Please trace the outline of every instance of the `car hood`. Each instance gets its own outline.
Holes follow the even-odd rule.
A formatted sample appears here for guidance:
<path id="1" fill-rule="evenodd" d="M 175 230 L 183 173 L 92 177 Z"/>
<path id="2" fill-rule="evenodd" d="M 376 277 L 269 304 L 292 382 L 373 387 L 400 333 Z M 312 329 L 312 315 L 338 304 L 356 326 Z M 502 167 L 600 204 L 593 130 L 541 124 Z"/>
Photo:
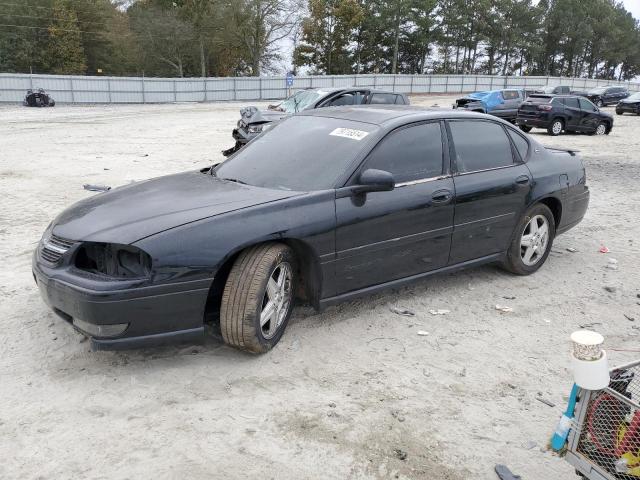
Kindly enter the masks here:
<path id="1" fill-rule="evenodd" d="M 161 177 L 132 184 L 101 193 L 81 201 L 64 211 L 54 220 L 52 234 L 69 240 L 105 242 L 128 244 L 162 231 L 205 218 L 298 195 L 298 192 L 260 188 L 223 180 L 208 174 L 196 171 Z"/>
<path id="2" fill-rule="evenodd" d="M 640 99 L 632 99 L 626 98 L 620 100 L 619 103 L 627 103 L 629 104 L 640 103 Z"/>
<path id="3" fill-rule="evenodd" d="M 275 110 L 260 110 L 256 107 L 252 106 L 250 107 L 246 107 L 240 110 L 241 119 L 247 124 L 271 122 L 279 120 L 290 115 L 288 113 Z"/>

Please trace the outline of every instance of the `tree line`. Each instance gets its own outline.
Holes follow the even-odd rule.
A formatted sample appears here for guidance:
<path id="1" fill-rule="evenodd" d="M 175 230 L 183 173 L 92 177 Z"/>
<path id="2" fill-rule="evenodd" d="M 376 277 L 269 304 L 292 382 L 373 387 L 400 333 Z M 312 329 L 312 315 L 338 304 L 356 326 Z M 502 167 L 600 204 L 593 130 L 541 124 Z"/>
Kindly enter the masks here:
<path id="1" fill-rule="evenodd" d="M 628 80 L 640 74 L 640 23 L 616 0 L 203 0 L 0 0 L 0 72 L 167 76 L 186 77 L 209 76 L 257 76 L 289 69 L 316 74 L 402 73 L 451 73 L 570 76 Z"/>

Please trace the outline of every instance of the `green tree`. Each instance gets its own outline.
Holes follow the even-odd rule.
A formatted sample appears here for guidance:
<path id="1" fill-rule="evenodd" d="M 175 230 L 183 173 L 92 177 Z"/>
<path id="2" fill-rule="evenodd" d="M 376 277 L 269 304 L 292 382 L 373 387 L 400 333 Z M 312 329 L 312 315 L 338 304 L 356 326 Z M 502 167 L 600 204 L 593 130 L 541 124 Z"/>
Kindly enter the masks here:
<path id="1" fill-rule="evenodd" d="M 86 67 L 85 59 L 80 30 L 78 24 L 78 18 L 76 13 L 65 0 L 54 0 L 53 4 L 52 17 L 48 30 L 49 36 L 48 41 L 47 54 L 48 68 L 51 73 L 58 74 L 81 74 L 85 73 Z"/>

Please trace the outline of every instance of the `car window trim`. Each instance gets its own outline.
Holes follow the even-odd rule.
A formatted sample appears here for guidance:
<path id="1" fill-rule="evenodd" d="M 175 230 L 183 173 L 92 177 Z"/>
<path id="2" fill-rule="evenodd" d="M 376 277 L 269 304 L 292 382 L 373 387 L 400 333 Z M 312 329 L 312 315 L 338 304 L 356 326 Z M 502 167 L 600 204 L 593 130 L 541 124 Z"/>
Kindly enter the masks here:
<path id="1" fill-rule="evenodd" d="M 442 147 L 442 173 L 438 176 L 419 179 L 397 183 L 395 187 L 402 186 L 406 186 L 415 182 L 417 184 L 435 180 L 441 177 L 447 178 L 452 176 L 451 161 L 449 154 L 449 144 L 445 128 L 445 121 L 442 119 L 426 119 L 404 124 L 394 128 L 382 136 L 372 147 L 366 154 L 362 160 L 351 173 L 342 187 L 336 188 L 343 188 L 348 186 L 352 186 L 366 164 L 370 156 L 379 145 L 392 134 L 403 129 L 425 124 L 438 123 L 440 127 Z"/>
<path id="2" fill-rule="evenodd" d="M 514 147 L 513 142 L 507 131 L 504 131 L 506 127 L 499 122 L 488 119 L 478 119 L 456 118 L 454 119 L 446 119 L 446 126 L 449 143 L 450 146 L 449 153 L 451 168 L 451 172 L 453 176 L 459 176 L 488 171 L 496 170 L 518 166 L 525 163 L 517 160 L 521 157 L 514 152 Z M 495 124 L 502 127 L 504 135 L 507 137 L 511 150 L 512 164 L 467 172 L 460 172 L 457 165 L 455 149 L 452 133 L 450 129 L 450 122 L 463 121 L 482 122 Z"/>
<path id="3" fill-rule="evenodd" d="M 518 164 L 522 164 L 526 163 L 526 159 L 529 157 L 529 153 L 531 149 L 531 145 L 528 139 L 523 135 L 519 133 L 516 129 L 512 129 L 508 127 L 503 125 L 503 127 L 509 140 L 512 145 L 512 154 L 516 156 L 517 160 L 513 163 Z M 527 149 L 526 153 L 525 158 L 522 158 L 518 149 L 510 133 L 513 132 L 513 134 L 517 135 L 524 140 L 527 145 Z"/>

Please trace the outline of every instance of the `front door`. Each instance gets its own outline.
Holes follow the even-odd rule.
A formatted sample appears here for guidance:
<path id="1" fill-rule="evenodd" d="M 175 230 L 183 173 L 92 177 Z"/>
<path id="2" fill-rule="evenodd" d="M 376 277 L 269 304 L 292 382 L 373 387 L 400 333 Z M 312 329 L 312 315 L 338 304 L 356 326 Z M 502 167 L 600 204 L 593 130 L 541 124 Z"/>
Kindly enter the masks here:
<path id="1" fill-rule="evenodd" d="M 600 122 L 600 117 L 598 108 L 592 103 L 588 99 L 580 98 L 579 100 L 581 112 L 581 131 L 586 131 L 590 132 L 595 130 Z"/>
<path id="2" fill-rule="evenodd" d="M 580 131 L 582 127 L 581 124 L 582 115 L 582 111 L 580 107 L 578 97 L 567 97 L 562 99 L 564 103 L 564 109 L 566 118 L 566 122 L 565 129 L 572 131 Z M 555 102 L 559 99 L 554 99 Z"/>
<path id="3" fill-rule="evenodd" d="M 451 120 L 449 124 L 454 155 L 454 181 L 456 193 L 454 227 L 449 264 L 455 264 L 506 251 L 515 227 L 527 204 L 531 186 L 531 175 L 525 164 L 521 162 L 511 141 L 501 124 L 485 120 Z"/>
<path id="4" fill-rule="evenodd" d="M 376 169 L 388 171 L 394 175 L 396 186 L 394 190 L 385 192 L 376 192 L 336 199 L 336 293 L 340 294 L 437 269 L 446 265 L 449 253 L 453 220 L 454 185 L 449 170 L 440 121 L 405 126 L 390 133 L 374 148 L 354 177 L 366 169 Z"/>

